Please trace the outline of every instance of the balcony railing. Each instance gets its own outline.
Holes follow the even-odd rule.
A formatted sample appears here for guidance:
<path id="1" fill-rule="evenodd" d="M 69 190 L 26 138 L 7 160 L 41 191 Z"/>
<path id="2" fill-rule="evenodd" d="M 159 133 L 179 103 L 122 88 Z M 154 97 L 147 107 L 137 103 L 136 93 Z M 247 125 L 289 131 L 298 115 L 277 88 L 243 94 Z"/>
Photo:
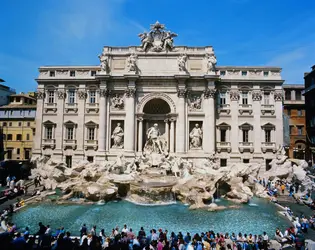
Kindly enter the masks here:
<path id="1" fill-rule="evenodd" d="M 50 111 L 56 112 L 57 110 L 57 103 L 45 103 L 44 106 L 44 112 L 47 113 Z"/>
<path id="2" fill-rule="evenodd" d="M 64 142 L 64 149 L 69 148 L 76 149 L 77 145 L 77 141 L 74 139 L 65 139 Z"/>
<path id="3" fill-rule="evenodd" d="M 78 104 L 76 103 L 66 103 L 65 106 L 65 112 L 67 113 L 72 111 L 76 113 L 78 110 Z"/>
<path id="4" fill-rule="evenodd" d="M 218 107 L 218 113 L 221 114 L 219 113 L 224 113 L 229 114 L 230 112 L 230 105 L 228 104 L 219 104 Z"/>
<path id="5" fill-rule="evenodd" d="M 274 105 L 270 104 L 262 104 L 261 107 L 261 112 L 264 116 L 266 112 L 267 113 L 272 113 L 270 114 L 274 115 L 275 111 Z"/>
<path id="6" fill-rule="evenodd" d="M 239 150 L 242 154 L 244 151 L 250 151 L 252 154 L 254 150 L 253 143 L 254 142 L 239 142 Z"/>
<path id="7" fill-rule="evenodd" d="M 54 139 L 50 139 L 44 138 L 42 141 L 42 145 L 43 149 L 47 148 L 51 148 L 54 149 L 56 145 L 56 140 Z"/>
<path id="8" fill-rule="evenodd" d="M 218 142 L 216 143 L 217 149 L 217 150 L 219 153 L 224 150 L 225 150 L 230 153 L 231 151 L 231 143 L 229 142 Z"/>
<path id="9" fill-rule="evenodd" d="M 99 103 L 86 103 L 86 113 L 94 112 L 98 113 L 99 109 Z"/>
<path id="10" fill-rule="evenodd" d="M 247 113 L 252 114 L 253 110 L 252 108 L 252 104 L 239 104 L 239 112 L 240 114 Z"/>
<path id="11" fill-rule="evenodd" d="M 265 153 L 268 151 L 273 151 L 271 152 L 275 153 L 277 149 L 276 148 L 276 143 L 274 142 L 262 142 L 261 145 L 262 143 L 261 149 L 262 147 L 262 152 Z"/>
<path id="12" fill-rule="evenodd" d="M 89 139 L 85 140 L 85 144 L 84 146 L 85 150 L 89 150 L 87 149 L 92 148 L 96 151 L 98 147 L 98 141 L 96 140 L 87 140 Z"/>

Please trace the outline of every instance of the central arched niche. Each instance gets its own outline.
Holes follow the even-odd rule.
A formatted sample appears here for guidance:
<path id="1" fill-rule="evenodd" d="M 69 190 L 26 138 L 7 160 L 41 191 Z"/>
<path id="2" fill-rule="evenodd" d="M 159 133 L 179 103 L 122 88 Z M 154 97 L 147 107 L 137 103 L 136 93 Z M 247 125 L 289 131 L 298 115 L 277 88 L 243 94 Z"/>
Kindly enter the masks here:
<path id="1" fill-rule="evenodd" d="M 167 114 L 171 112 L 171 109 L 168 103 L 164 100 L 160 98 L 154 98 L 150 100 L 145 104 L 145 105 L 143 109 L 143 113 L 146 114 Z"/>

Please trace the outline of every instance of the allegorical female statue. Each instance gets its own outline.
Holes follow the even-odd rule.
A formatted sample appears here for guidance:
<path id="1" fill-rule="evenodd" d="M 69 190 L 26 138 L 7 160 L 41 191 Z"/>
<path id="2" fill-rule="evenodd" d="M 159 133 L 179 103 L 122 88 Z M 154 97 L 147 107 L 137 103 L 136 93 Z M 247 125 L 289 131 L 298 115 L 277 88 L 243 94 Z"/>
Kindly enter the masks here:
<path id="1" fill-rule="evenodd" d="M 122 128 L 121 129 L 121 124 L 119 123 L 117 123 L 117 125 L 112 134 L 111 138 L 113 139 L 113 143 L 112 148 L 123 148 L 123 144 L 124 132 Z"/>
<path id="2" fill-rule="evenodd" d="M 200 149 L 202 145 L 202 137 L 203 133 L 201 127 L 200 129 L 199 124 L 195 124 L 195 126 L 192 130 L 189 135 L 191 140 L 190 141 L 190 149 Z"/>

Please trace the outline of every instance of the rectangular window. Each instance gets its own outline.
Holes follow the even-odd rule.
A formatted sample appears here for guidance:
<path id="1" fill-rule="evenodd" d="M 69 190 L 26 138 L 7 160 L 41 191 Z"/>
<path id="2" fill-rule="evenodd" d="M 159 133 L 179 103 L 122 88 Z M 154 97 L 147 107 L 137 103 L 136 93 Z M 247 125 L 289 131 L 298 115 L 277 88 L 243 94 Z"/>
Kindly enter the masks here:
<path id="1" fill-rule="evenodd" d="M 249 130 L 246 129 L 246 131 L 244 128 L 243 133 L 243 142 L 248 142 L 249 136 Z"/>
<path id="2" fill-rule="evenodd" d="M 226 103 L 226 93 L 224 92 L 220 92 L 219 97 L 219 104 L 221 105 L 225 105 Z"/>
<path id="3" fill-rule="evenodd" d="M 299 109 L 297 111 L 297 116 L 302 116 L 302 111 L 303 110 Z"/>
<path id="4" fill-rule="evenodd" d="M 87 157 L 87 161 L 89 161 L 91 163 L 93 163 L 94 159 L 93 160 L 93 156 L 89 156 Z"/>
<path id="5" fill-rule="evenodd" d="M 9 122 L 9 126 L 11 127 L 12 126 L 12 122 Z"/>
<path id="6" fill-rule="evenodd" d="M 246 76 L 247 75 L 247 71 L 242 71 L 242 76 Z"/>
<path id="7" fill-rule="evenodd" d="M 221 129 L 220 132 L 220 136 L 221 142 L 226 142 L 226 130 L 225 129 Z"/>
<path id="8" fill-rule="evenodd" d="M 227 159 L 220 159 L 220 167 L 226 167 L 227 165 Z"/>
<path id="9" fill-rule="evenodd" d="M 70 71 L 70 77 L 75 77 L 75 71 Z"/>
<path id="10" fill-rule="evenodd" d="M 248 92 L 242 92 L 242 103 L 243 105 L 247 105 L 248 103 Z"/>
<path id="11" fill-rule="evenodd" d="M 54 102 L 54 91 L 50 90 L 49 92 L 48 90 L 48 102 L 49 104 L 53 104 Z"/>
<path id="12" fill-rule="evenodd" d="M 30 134 L 27 134 L 26 136 L 26 140 L 29 141 L 30 139 Z"/>
<path id="13" fill-rule="evenodd" d="M 74 136 L 73 137 L 74 133 L 74 128 L 72 127 L 68 127 L 67 130 L 67 139 L 69 140 L 73 140 Z"/>
<path id="14" fill-rule="evenodd" d="M 71 168 L 72 166 L 72 156 L 66 156 L 66 164 L 68 168 Z"/>
<path id="15" fill-rule="evenodd" d="M 220 71 L 220 75 L 223 76 L 227 75 L 226 74 L 226 72 L 224 71 Z"/>
<path id="16" fill-rule="evenodd" d="M 50 77 L 55 77 L 55 71 L 50 71 L 49 73 Z"/>
<path id="17" fill-rule="evenodd" d="M 96 75 L 96 71 L 91 71 L 91 76 L 95 76 Z"/>
<path id="18" fill-rule="evenodd" d="M 24 149 L 24 156 L 25 160 L 31 159 L 30 158 L 30 150 L 28 149 Z"/>
<path id="19" fill-rule="evenodd" d="M 7 136 L 7 140 L 10 141 L 12 141 L 13 136 L 11 135 L 13 134 L 8 134 Z"/>
<path id="20" fill-rule="evenodd" d="M 75 90 L 72 89 L 68 91 L 68 103 L 70 104 L 74 104 L 75 102 Z"/>
<path id="21" fill-rule="evenodd" d="M 48 139 L 52 139 L 52 127 L 46 127 L 45 130 L 45 138 Z"/>
<path id="22" fill-rule="evenodd" d="M 269 73 L 268 71 L 264 71 L 263 73 L 264 77 L 266 77 L 270 74 Z"/>
<path id="23" fill-rule="evenodd" d="M 88 140 L 94 140 L 95 138 L 95 128 L 88 128 Z"/>
<path id="24" fill-rule="evenodd" d="M 20 148 L 17 148 L 17 155 L 20 155 Z"/>
<path id="25" fill-rule="evenodd" d="M 301 100 L 302 98 L 302 96 L 301 91 L 297 90 L 296 90 L 295 94 L 296 100 Z"/>
<path id="26" fill-rule="evenodd" d="M 265 92 L 264 95 L 264 105 L 269 105 L 270 103 L 270 93 L 269 92 Z"/>
<path id="27" fill-rule="evenodd" d="M 96 91 L 91 91 L 89 92 L 90 96 L 90 103 L 92 104 L 96 103 Z"/>
<path id="28" fill-rule="evenodd" d="M 298 131 L 298 135 L 302 135 L 303 133 L 303 127 L 305 126 L 297 126 Z"/>
<path id="29" fill-rule="evenodd" d="M 6 127 L 7 126 L 7 122 L 3 122 L 3 126 Z"/>
<path id="30" fill-rule="evenodd" d="M 17 134 L 16 136 L 16 140 L 19 141 L 23 140 L 22 139 L 22 135 L 21 134 Z"/>
<path id="31" fill-rule="evenodd" d="M 285 100 L 291 100 L 291 92 L 292 91 L 289 90 L 285 91 Z"/>
<path id="32" fill-rule="evenodd" d="M 27 126 L 30 127 L 30 122 L 27 122 Z"/>
<path id="33" fill-rule="evenodd" d="M 12 159 L 12 149 L 7 149 L 7 159 Z"/>
<path id="34" fill-rule="evenodd" d="M 247 164 L 250 163 L 250 159 L 243 159 L 243 163 Z"/>
<path id="35" fill-rule="evenodd" d="M 289 126 L 290 131 L 290 135 L 292 135 L 294 131 L 294 126 L 292 125 Z"/>
<path id="36" fill-rule="evenodd" d="M 271 130 L 265 130 L 265 142 L 271 142 Z"/>
<path id="37" fill-rule="evenodd" d="M 22 123 L 20 122 L 18 122 L 18 126 L 21 127 L 22 125 Z"/>

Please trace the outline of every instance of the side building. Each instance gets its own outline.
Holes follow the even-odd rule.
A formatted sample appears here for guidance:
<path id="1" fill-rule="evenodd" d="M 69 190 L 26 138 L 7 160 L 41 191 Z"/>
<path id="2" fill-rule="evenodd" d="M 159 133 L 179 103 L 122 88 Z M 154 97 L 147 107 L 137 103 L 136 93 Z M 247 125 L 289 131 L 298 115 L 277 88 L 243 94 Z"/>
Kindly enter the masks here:
<path id="1" fill-rule="evenodd" d="M 15 94 L 10 96 L 9 100 L 9 104 L 0 107 L 0 125 L 3 135 L 4 159 L 9 160 L 9 159 L 16 160 L 27 160 L 31 158 L 32 147 L 33 141 L 33 136 L 35 133 L 36 100 L 34 93 L 25 94 L 21 93 L 22 94 Z"/>
<path id="2" fill-rule="evenodd" d="M 306 131 L 306 143 L 307 141 L 306 158 L 307 160 L 312 162 L 313 164 L 315 161 L 315 65 L 311 67 L 312 71 L 304 74 L 305 89 L 304 93 L 305 99 L 305 105 Z"/>
<path id="3" fill-rule="evenodd" d="M 283 104 L 284 110 L 284 114 L 286 114 L 289 119 L 289 133 L 290 141 L 289 145 L 285 145 L 287 149 L 288 155 L 290 158 L 305 159 L 306 138 L 305 119 L 305 102 L 304 97 L 302 93 L 304 89 L 304 85 L 294 84 L 284 84 L 283 87 L 285 96 Z"/>

